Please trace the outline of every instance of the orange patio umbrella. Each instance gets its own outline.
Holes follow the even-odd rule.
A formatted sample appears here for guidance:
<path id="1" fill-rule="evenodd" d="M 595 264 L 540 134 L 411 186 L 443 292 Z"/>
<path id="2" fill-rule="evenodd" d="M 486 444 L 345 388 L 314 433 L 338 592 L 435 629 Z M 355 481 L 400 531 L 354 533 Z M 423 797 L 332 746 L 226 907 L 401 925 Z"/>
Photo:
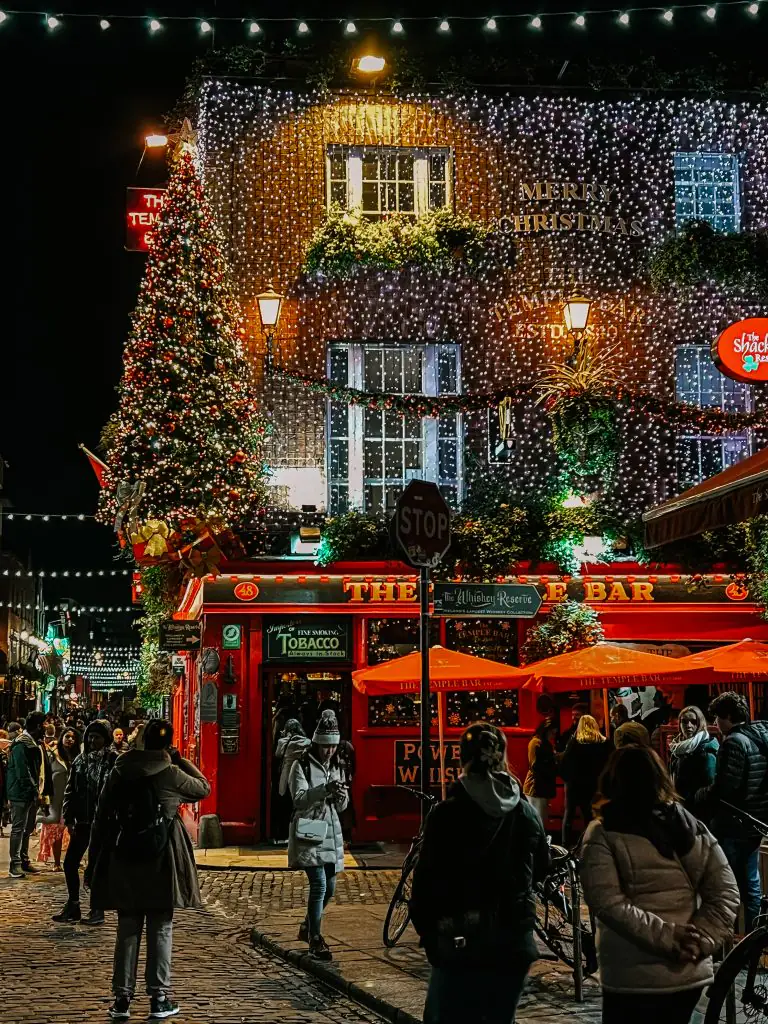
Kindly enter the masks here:
<path id="1" fill-rule="evenodd" d="M 754 682 L 768 682 L 768 645 L 748 639 L 691 655 L 679 660 L 684 663 L 710 669 L 710 682 L 747 681 L 751 717 L 755 717 Z"/>
<path id="2" fill-rule="evenodd" d="M 608 729 L 608 689 L 629 686 L 646 686 L 659 684 L 668 686 L 685 685 L 709 681 L 712 672 L 707 667 L 681 666 L 681 662 L 689 659 L 672 659 L 616 645 L 600 644 L 555 656 L 527 666 L 532 672 L 532 678 L 523 688 L 553 693 L 602 688 L 605 720 L 605 728 Z"/>
<path id="3" fill-rule="evenodd" d="M 435 645 L 429 651 L 430 689 L 440 694 L 451 691 L 468 690 L 503 690 L 520 688 L 531 676 L 530 669 L 516 667 L 451 650 Z M 400 693 L 419 693 L 421 684 L 421 652 L 417 652 L 368 668 L 352 672 L 354 684 L 359 691 L 369 696 L 376 696 Z M 440 752 L 444 745 L 444 700 L 438 697 L 438 720 Z M 445 780 L 443 775 L 441 783 L 443 799 L 445 799 Z"/>
<path id="4" fill-rule="evenodd" d="M 451 650 L 435 645 L 429 651 L 430 681 L 432 691 L 440 691 L 517 689 L 531 677 L 531 668 L 520 668 Z M 368 668 L 357 670 L 352 673 L 354 684 L 359 691 L 370 696 L 375 696 L 399 693 L 418 693 L 421 685 L 421 654 L 417 651 L 408 655 Z"/>

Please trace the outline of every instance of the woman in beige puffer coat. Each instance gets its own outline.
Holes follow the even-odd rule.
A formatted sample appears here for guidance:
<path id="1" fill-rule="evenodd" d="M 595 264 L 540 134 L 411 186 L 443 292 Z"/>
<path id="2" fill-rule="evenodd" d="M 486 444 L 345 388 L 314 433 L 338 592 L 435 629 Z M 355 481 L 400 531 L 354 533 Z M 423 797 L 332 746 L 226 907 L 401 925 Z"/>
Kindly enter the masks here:
<path id="1" fill-rule="evenodd" d="M 713 835 L 679 803 L 667 771 L 657 754 L 649 748 L 630 746 L 615 751 L 601 779 L 601 800 L 597 807 L 598 818 L 587 829 L 582 850 L 582 880 L 586 902 L 597 921 L 597 951 L 603 995 L 603 1024 L 647 1024 L 650 1020 L 665 1024 L 688 1024 L 703 989 L 713 981 L 712 953 L 732 931 L 739 904 L 738 887 L 724 854 Z"/>

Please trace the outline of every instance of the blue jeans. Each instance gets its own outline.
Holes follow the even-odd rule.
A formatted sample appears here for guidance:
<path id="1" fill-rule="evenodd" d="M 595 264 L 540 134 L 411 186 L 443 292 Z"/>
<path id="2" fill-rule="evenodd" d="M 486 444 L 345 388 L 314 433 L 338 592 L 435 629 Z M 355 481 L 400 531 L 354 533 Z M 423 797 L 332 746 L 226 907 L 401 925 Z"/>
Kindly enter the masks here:
<path id="1" fill-rule="evenodd" d="M 530 963 L 521 964 L 510 961 L 509 965 L 495 969 L 468 968 L 464 969 L 432 967 L 424 1014 L 424 1024 L 514 1024 L 516 1011 Z"/>
<path id="2" fill-rule="evenodd" d="M 310 937 L 320 936 L 321 932 L 321 923 L 323 911 L 334 895 L 336 887 L 336 863 L 327 863 L 305 868 L 309 883 L 308 912 L 307 917 Z"/>
<path id="3" fill-rule="evenodd" d="M 758 854 L 760 843 L 760 839 L 744 839 L 722 838 L 720 844 L 736 879 L 744 909 L 745 931 L 750 932 L 753 927 L 753 922 L 760 909 L 761 889 Z"/>

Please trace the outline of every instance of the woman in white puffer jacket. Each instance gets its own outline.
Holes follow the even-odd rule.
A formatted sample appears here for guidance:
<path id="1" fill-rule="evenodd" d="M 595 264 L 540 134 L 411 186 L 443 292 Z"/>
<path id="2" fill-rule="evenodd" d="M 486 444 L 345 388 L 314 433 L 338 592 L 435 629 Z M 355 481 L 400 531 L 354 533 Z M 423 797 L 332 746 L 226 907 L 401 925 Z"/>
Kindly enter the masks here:
<path id="1" fill-rule="evenodd" d="M 289 775 L 289 784 L 294 810 L 289 832 L 288 861 L 290 867 L 305 870 L 309 880 L 308 912 L 299 932 L 300 941 L 309 941 L 311 955 L 323 960 L 332 960 L 331 953 L 320 932 L 323 911 L 335 892 L 337 874 L 344 870 L 344 845 L 339 813 L 347 807 L 349 800 L 348 790 L 343 783 L 341 771 L 336 755 L 340 737 L 337 719 L 332 711 L 326 710 L 322 714 L 314 733 L 310 749 L 292 763 Z M 308 842 L 297 835 L 300 819 L 310 819 L 325 823 L 325 835 L 320 841 Z"/>
<path id="2" fill-rule="evenodd" d="M 597 951 L 603 995 L 603 1024 L 688 1024 L 703 989 L 713 981 L 712 953 L 732 931 L 740 900 L 735 878 L 715 837 L 680 804 L 666 769 L 657 754 L 647 747 L 629 746 L 616 750 L 602 775 L 597 815 L 584 835 L 581 875 L 586 902 L 597 921 Z"/>

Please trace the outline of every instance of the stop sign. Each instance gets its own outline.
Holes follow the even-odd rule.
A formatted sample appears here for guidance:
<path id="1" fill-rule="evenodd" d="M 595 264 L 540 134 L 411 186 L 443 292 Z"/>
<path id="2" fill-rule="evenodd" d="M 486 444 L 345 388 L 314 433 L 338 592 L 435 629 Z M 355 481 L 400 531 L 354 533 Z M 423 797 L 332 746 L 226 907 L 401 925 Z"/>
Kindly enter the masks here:
<path id="1" fill-rule="evenodd" d="M 418 480 L 409 483 L 397 503 L 394 519 L 396 536 L 411 563 L 415 566 L 435 567 L 449 548 L 451 539 L 451 512 L 436 484 Z"/>

